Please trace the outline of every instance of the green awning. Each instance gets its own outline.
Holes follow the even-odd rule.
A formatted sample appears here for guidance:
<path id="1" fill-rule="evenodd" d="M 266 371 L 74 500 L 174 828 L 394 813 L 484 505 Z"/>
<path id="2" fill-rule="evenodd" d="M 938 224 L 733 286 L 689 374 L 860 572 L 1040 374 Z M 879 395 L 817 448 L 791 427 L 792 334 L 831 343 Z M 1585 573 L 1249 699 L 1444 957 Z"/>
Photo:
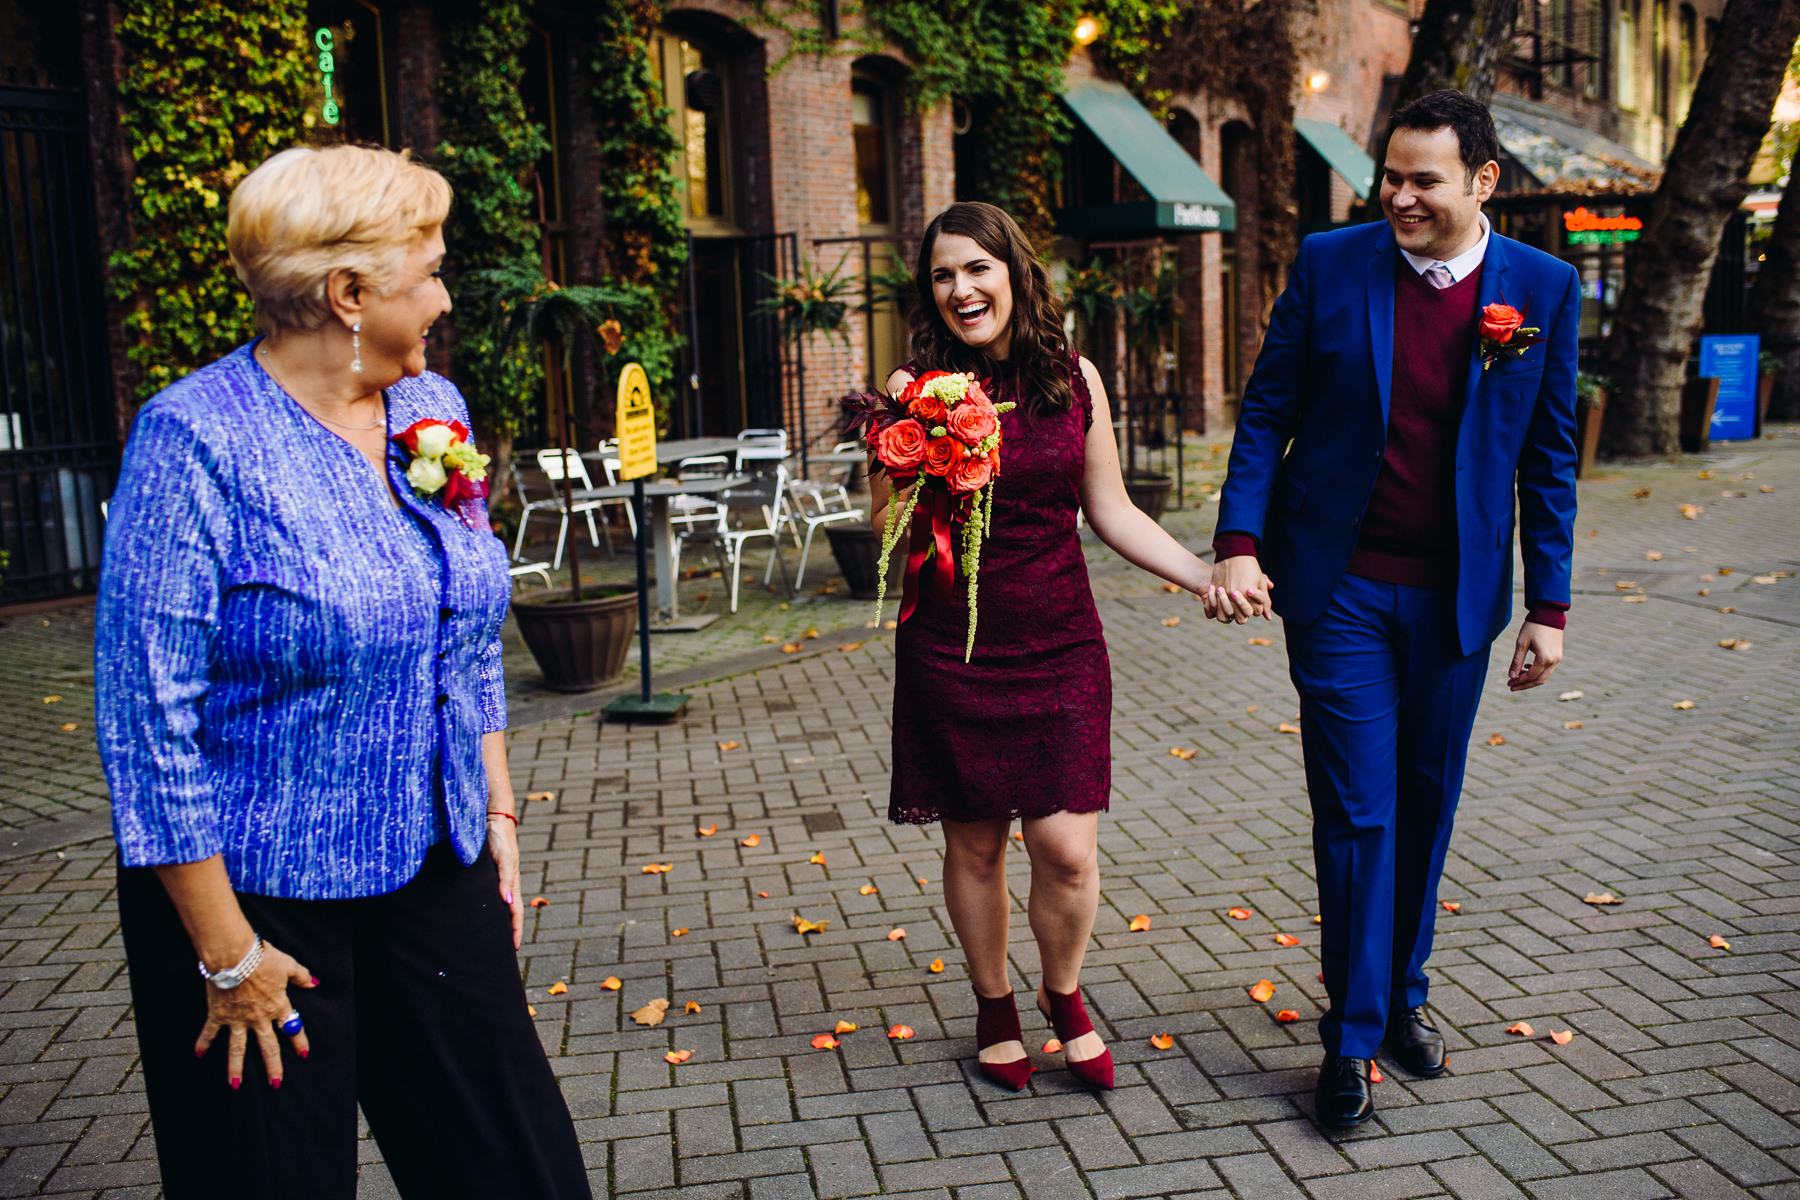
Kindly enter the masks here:
<path id="1" fill-rule="evenodd" d="M 1297 132 L 1351 188 L 1358 199 L 1366 199 L 1374 185 L 1376 169 L 1373 159 L 1358 146 L 1345 131 L 1330 123 L 1312 119 L 1296 118 L 1294 124 Z"/>
<path id="2" fill-rule="evenodd" d="M 1167 131 L 1122 85 L 1105 79 L 1070 79 L 1063 99 L 1075 116 L 1104 146 L 1151 198 L 1148 202 L 1065 208 L 1058 213 L 1058 226 L 1063 232 L 1074 234 L 1170 231 L 1175 233 L 1234 231 L 1236 205 Z"/>

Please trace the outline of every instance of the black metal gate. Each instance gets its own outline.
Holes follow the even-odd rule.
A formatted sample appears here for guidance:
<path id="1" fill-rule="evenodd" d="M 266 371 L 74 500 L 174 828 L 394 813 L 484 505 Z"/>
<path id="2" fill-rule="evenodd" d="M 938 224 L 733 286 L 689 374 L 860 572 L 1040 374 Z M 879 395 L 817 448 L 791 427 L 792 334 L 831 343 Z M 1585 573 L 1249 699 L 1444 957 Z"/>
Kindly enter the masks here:
<path id="1" fill-rule="evenodd" d="M 109 496 L 117 471 L 118 451 L 110 386 L 83 99 L 77 90 L 0 87 L 0 546 L 9 558 L 0 599 L 11 601 L 56 597 L 93 590 L 97 582 L 102 536 L 101 502 Z"/>
<path id="2" fill-rule="evenodd" d="M 76 594 L 94 589 L 101 561 L 101 501 L 110 495 L 120 459 L 108 374 L 99 252 L 94 235 L 94 194 L 89 182 L 86 114 L 79 91 L 0 87 L 0 545 L 9 559 L 0 598 L 15 601 Z"/>

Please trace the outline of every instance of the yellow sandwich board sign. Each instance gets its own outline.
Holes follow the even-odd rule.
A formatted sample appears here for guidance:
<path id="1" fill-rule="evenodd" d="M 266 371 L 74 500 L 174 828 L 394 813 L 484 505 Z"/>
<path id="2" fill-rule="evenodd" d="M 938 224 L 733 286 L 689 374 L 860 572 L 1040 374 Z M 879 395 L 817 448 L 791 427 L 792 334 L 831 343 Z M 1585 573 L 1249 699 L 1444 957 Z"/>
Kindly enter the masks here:
<path id="1" fill-rule="evenodd" d="M 631 480 L 654 474 L 657 468 L 655 421 L 647 373 L 638 362 L 630 362 L 624 368 L 620 377 L 617 400 L 616 423 L 620 469 L 617 477 L 621 480 Z"/>

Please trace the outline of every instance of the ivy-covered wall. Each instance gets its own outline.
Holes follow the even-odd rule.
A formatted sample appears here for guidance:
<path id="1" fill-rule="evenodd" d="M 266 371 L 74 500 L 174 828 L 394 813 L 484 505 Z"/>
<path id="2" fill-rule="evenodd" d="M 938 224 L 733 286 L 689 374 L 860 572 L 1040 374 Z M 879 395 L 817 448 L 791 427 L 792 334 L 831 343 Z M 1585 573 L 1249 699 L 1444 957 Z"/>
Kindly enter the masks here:
<path id="1" fill-rule="evenodd" d="M 544 130 L 528 117 L 519 89 L 525 72 L 519 55 L 530 34 L 524 5 L 515 0 L 455 0 L 443 7 L 443 69 L 436 86 L 443 140 L 427 157 L 452 185 L 455 197 L 446 231 L 445 279 L 454 297 L 461 277 L 472 270 L 522 266 L 541 269 L 536 195 L 531 172 L 550 147 Z M 505 343 L 479 310 L 451 314 L 456 333 L 453 349 L 454 372 L 479 430 L 508 447 L 542 406 L 542 358 L 524 343 Z"/>
<path id="2" fill-rule="evenodd" d="M 126 69 L 119 96 L 119 125 L 134 167 L 127 206 L 135 244 L 110 256 L 109 287 L 129 311 L 125 321 L 134 397 L 139 402 L 254 336 L 253 309 L 224 251 L 228 200 L 234 185 L 266 157 L 302 139 L 307 73 L 304 0 L 264 0 L 252 5 L 192 4 L 169 0 L 119 0 L 118 39 Z"/>

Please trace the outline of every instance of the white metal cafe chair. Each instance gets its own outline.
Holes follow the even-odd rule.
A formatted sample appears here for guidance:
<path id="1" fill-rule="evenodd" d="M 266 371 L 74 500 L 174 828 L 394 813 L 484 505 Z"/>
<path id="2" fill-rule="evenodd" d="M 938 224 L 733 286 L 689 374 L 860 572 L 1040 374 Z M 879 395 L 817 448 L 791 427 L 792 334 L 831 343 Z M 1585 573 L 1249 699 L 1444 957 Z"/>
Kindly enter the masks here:
<path id="1" fill-rule="evenodd" d="M 677 533 L 717 523 L 726 517 L 726 508 L 714 499 L 703 496 L 678 495 L 670 496 L 670 523 Z M 722 478 L 732 473 L 732 459 L 724 455 L 710 455 L 683 460 L 679 465 L 677 479 L 683 482 L 699 479 Z"/>
<path id="2" fill-rule="evenodd" d="M 796 593 L 803 588 L 812 539 L 819 527 L 839 523 L 868 520 L 866 514 L 851 504 L 849 497 L 842 485 L 822 484 L 797 479 L 790 482 L 783 498 L 781 520 L 787 527 L 801 553 L 793 584 Z M 805 529 L 804 541 L 799 537 L 802 525 Z"/>
<path id="3" fill-rule="evenodd" d="M 758 428 L 744 430 L 737 434 L 738 448 L 736 454 L 736 467 L 741 472 L 759 471 L 765 464 L 782 462 L 789 456 L 788 435 L 784 429 Z"/>
<path id="4" fill-rule="evenodd" d="M 602 443 L 598 449 L 602 457 L 600 461 L 608 486 L 616 485 L 619 481 L 618 474 L 621 468 L 621 461 L 617 456 L 617 440 L 613 439 Z M 634 502 L 629 499 L 602 501 L 602 505 L 617 503 L 622 509 L 626 519 L 626 523 L 635 545 L 637 535 L 637 522 Z"/>
<path id="5" fill-rule="evenodd" d="M 515 585 L 528 577 L 535 576 L 540 578 L 546 589 L 551 588 L 553 584 L 549 566 L 541 562 L 527 562 L 509 567 L 509 574 Z"/>
<path id="6" fill-rule="evenodd" d="M 560 569 L 571 514 L 585 516 L 592 546 L 602 546 L 602 528 L 596 525 L 593 514 L 607 502 L 584 495 L 593 491 L 593 485 L 579 454 L 572 450 L 565 457 L 561 451 L 552 449 L 537 451 L 537 465 L 549 482 L 551 493 L 549 497 L 532 500 L 527 496 L 522 478 L 514 471 L 514 480 L 523 506 L 512 557 L 518 563 L 530 518 L 537 512 L 553 512 L 561 516 L 553 563 L 553 568 Z M 566 473 L 573 491 L 571 508 L 565 510 L 560 489 Z M 613 553 L 609 529 L 604 532 L 604 545 L 609 556 Z"/>
<path id="7" fill-rule="evenodd" d="M 679 580 L 681 555 L 688 546 L 710 548 L 717 557 L 722 571 L 730 580 L 730 611 L 736 613 L 743 572 L 743 554 L 745 543 L 765 537 L 769 542 L 769 561 L 766 567 L 764 583 L 768 583 L 778 562 L 786 583 L 789 574 L 780 551 L 780 514 L 786 481 L 786 468 L 780 463 L 719 494 L 719 506 L 723 513 L 715 524 L 697 526 L 677 534 L 673 545 L 675 575 Z M 752 518 L 744 525 L 733 528 L 730 518 L 733 512 L 747 513 Z"/>

